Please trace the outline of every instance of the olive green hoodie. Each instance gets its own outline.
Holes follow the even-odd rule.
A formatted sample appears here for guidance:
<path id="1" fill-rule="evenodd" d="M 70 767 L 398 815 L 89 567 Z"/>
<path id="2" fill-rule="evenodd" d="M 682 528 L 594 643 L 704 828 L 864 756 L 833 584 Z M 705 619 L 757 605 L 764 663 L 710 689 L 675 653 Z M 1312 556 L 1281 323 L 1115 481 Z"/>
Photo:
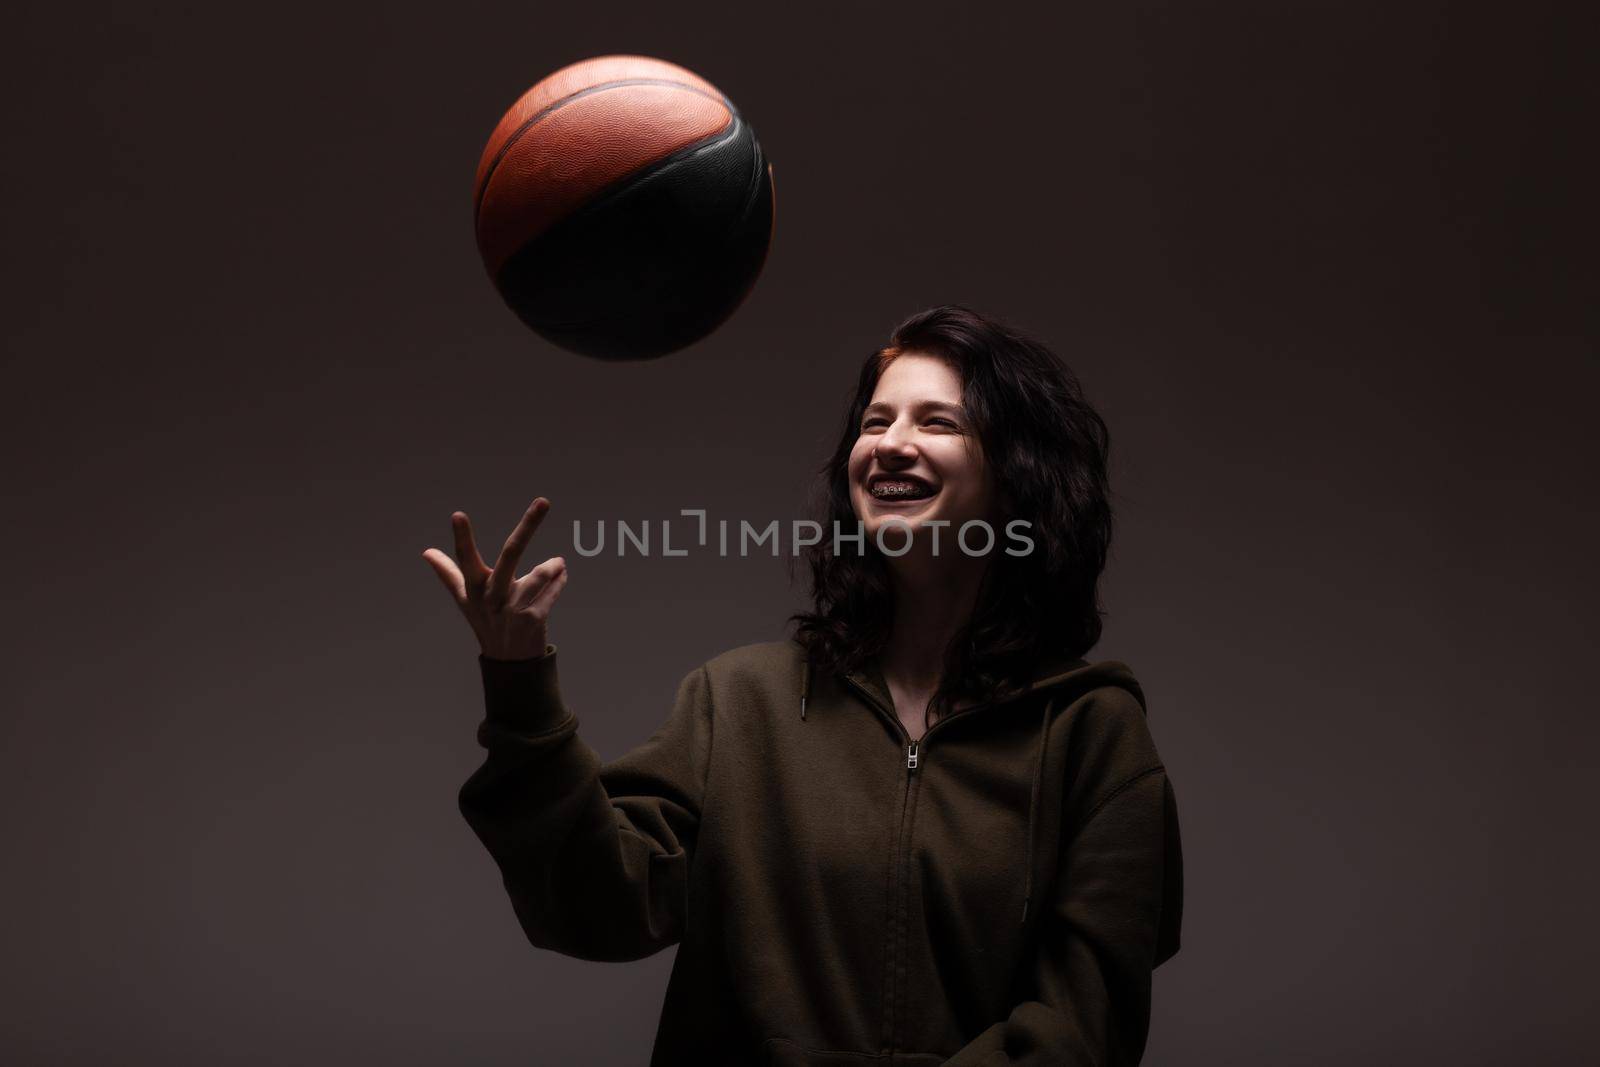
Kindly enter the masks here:
<path id="1" fill-rule="evenodd" d="M 678 943 L 651 1065 L 917 1065 L 1132 1065 L 1140 1061 L 1149 1029 L 1152 969 L 1178 951 L 1182 897 L 1181 851 L 1174 793 L 1146 723 L 1143 692 L 1125 663 L 1065 658 L 1048 666 L 1024 693 L 936 721 L 920 740 L 908 737 L 878 670 L 814 679 L 796 642 L 746 645 L 713 658 L 684 677 L 663 724 L 644 744 L 603 766 L 559 692 L 555 645 L 533 661 L 479 660 L 488 713 L 477 731 L 488 758 L 459 791 L 460 810 L 495 860 L 526 937 L 536 946 L 588 960 L 632 961 Z"/>

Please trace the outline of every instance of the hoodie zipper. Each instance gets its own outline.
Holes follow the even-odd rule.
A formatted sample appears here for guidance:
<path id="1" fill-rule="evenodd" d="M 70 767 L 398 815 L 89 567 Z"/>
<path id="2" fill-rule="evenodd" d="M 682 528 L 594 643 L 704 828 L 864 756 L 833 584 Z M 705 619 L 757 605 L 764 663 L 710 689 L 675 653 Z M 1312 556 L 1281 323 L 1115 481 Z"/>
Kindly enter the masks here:
<path id="1" fill-rule="evenodd" d="M 907 899 L 909 872 L 909 848 L 915 808 L 917 786 L 918 740 L 908 742 L 906 777 L 899 831 L 895 848 L 892 887 L 893 916 L 889 932 L 890 947 L 886 954 L 887 972 L 885 991 L 886 1014 L 884 1039 L 891 1054 L 898 1049 L 897 1033 L 901 987 L 901 973 L 904 969 L 904 946 L 907 938 L 909 922 Z"/>
<path id="2" fill-rule="evenodd" d="M 903 950 L 909 923 L 906 889 L 909 876 L 909 843 L 913 824 L 916 786 L 924 746 L 933 733 L 947 722 L 988 706 L 981 704 L 954 714 L 934 724 L 918 739 L 913 739 L 890 709 L 885 709 L 875 695 L 852 677 L 846 675 L 846 681 L 864 700 L 899 732 L 906 742 L 904 752 L 906 776 L 899 829 L 894 845 L 894 868 L 891 888 L 892 918 L 886 937 L 885 962 L 885 1000 L 884 1041 L 890 1055 L 898 1050 L 897 1034 Z"/>

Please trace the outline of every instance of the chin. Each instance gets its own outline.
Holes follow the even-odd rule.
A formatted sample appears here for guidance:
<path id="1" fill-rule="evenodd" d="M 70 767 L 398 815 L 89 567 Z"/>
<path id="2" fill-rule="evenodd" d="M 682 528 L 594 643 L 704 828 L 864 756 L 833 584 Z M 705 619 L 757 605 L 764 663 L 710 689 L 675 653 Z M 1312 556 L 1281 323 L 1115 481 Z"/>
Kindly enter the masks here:
<path id="1" fill-rule="evenodd" d="M 866 535 L 875 539 L 879 530 L 885 527 L 900 527 L 908 526 L 915 530 L 921 530 L 928 522 L 940 520 L 944 517 L 936 512 L 907 509 L 880 509 L 869 513 L 864 523 Z M 893 546 L 898 546 L 899 541 L 894 539 L 900 534 L 900 529 L 892 529 L 885 536 L 886 541 Z M 953 535 L 954 523 L 950 528 L 940 528 L 941 541 Z"/>

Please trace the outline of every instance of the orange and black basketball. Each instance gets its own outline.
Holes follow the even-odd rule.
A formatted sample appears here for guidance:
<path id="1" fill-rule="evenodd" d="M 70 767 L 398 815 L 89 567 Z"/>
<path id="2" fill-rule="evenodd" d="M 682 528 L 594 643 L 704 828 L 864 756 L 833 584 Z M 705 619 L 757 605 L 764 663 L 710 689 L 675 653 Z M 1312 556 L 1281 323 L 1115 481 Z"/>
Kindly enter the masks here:
<path id="1" fill-rule="evenodd" d="M 643 56 L 613 54 L 568 65 L 535 84 L 504 114 L 481 154 L 474 192 L 476 237 L 481 256 L 501 296 L 526 325 L 553 343 L 584 355 L 615 360 L 655 358 L 705 337 L 729 317 L 752 288 L 765 260 L 773 228 L 772 174 L 753 132 L 729 99 L 707 81 L 677 65 Z"/>

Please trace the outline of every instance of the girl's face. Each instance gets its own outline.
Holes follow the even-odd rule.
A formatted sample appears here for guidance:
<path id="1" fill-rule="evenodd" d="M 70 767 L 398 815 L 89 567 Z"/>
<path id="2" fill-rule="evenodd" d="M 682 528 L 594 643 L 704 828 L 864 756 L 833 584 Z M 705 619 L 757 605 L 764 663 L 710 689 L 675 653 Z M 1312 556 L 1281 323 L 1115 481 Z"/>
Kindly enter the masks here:
<path id="1" fill-rule="evenodd" d="M 939 555 L 959 555 L 956 537 L 963 523 L 979 518 L 994 524 L 995 489 L 974 428 L 963 407 L 961 382 L 954 368 L 943 359 L 926 353 L 908 352 L 892 360 L 879 378 L 848 461 L 851 502 L 868 539 L 876 539 L 886 520 L 902 520 L 918 531 L 916 540 L 923 541 L 925 523 L 944 520 L 951 525 L 936 529 Z M 892 529 L 883 534 L 883 544 L 894 553 L 905 544 L 906 533 Z M 976 528 L 967 540 L 975 549 L 987 539 Z"/>

